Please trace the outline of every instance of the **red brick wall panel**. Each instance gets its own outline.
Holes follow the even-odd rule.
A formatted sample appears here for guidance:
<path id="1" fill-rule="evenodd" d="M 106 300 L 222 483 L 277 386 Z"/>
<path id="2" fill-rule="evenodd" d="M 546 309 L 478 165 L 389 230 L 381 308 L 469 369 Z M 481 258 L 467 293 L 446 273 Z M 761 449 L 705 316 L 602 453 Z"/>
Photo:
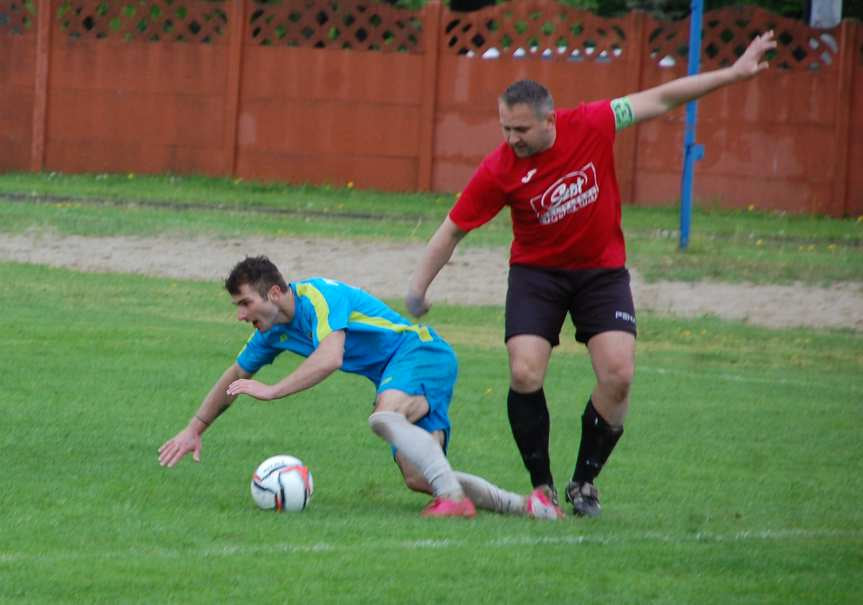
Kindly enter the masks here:
<path id="1" fill-rule="evenodd" d="M 0 28 L 0 171 L 25 170 L 29 168 L 32 139 L 32 130 L 34 95 L 36 38 L 31 28 L 23 33 L 15 33 L 25 26 L 19 23 L 16 28 L 9 26 Z"/>

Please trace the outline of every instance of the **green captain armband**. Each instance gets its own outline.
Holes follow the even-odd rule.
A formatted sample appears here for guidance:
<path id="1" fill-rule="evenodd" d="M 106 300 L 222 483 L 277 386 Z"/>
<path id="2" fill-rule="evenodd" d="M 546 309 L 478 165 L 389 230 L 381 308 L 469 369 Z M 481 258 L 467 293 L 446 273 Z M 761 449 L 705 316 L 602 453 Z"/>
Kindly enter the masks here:
<path id="1" fill-rule="evenodd" d="M 635 123 L 635 116 L 630 102 L 627 96 L 611 100 L 611 107 L 614 114 L 616 130 L 621 130 Z"/>

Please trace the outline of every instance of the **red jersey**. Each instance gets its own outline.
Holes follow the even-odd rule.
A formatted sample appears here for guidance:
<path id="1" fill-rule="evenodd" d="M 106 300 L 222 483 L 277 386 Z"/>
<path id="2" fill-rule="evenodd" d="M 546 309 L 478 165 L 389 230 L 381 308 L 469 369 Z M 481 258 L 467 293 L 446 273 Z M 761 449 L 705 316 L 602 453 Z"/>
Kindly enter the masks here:
<path id="1" fill-rule="evenodd" d="M 509 263 L 569 269 L 622 267 L 625 263 L 625 247 L 621 224 L 621 200 L 614 168 L 613 147 L 616 132 L 614 116 L 609 99 L 580 105 L 574 109 L 556 109 L 556 136 L 554 144 L 548 150 L 520 159 L 505 142 L 484 159 L 449 214 L 450 219 L 463 231 L 470 231 L 489 221 L 507 204 L 510 208 L 514 235 Z"/>

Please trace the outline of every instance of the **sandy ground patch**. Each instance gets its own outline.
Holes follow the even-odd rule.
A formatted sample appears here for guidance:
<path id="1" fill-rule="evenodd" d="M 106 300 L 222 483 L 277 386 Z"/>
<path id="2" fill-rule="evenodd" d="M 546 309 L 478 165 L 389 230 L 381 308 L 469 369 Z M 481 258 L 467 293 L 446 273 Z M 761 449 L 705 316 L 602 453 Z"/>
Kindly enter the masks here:
<path id="1" fill-rule="evenodd" d="M 323 276 L 346 281 L 384 298 L 400 298 L 405 292 L 409 278 L 424 246 L 373 242 L 356 242 L 339 240 L 284 238 L 249 238 L 239 239 L 111 237 L 97 238 L 32 234 L 0 235 L 0 260 L 40 264 L 89 271 L 122 272 L 198 280 L 222 280 L 233 264 L 246 255 L 266 254 L 285 272 L 288 279 Z M 863 283 L 838 284 L 828 289 L 799 285 L 788 286 L 712 283 L 644 282 L 633 269 L 633 290 L 637 309 L 687 317 L 709 315 L 772 327 L 800 326 L 846 328 L 863 331 Z M 465 248 L 459 250 L 430 289 L 431 300 L 471 305 L 504 304 L 508 256 L 505 250 Z"/>

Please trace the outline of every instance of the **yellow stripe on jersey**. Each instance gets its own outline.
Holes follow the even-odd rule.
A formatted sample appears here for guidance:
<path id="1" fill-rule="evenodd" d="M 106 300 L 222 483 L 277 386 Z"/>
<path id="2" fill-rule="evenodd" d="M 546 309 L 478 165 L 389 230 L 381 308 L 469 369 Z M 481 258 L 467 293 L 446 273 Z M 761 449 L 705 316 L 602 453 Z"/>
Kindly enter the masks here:
<path id="1" fill-rule="evenodd" d="M 257 330 L 253 330 L 250 335 L 245 342 L 243 346 L 238 354 L 238 357 L 244 351 L 246 347 L 255 335 L 257 332 Z"/>
<path id="2" fill-rule="evenodd" d="M 432 342 L 433 338 L 427 326 L 411 324 L 407 325 L 394 323 L 382 317 L 373 317 L 367 316 L 359 312 L 354 311 L 350 314 L 349 321 L 369 325 L 399 333 L 406 332 L 413 332 L 417 334 L 422 342 Z"/>
<path id="3" fill-rule="evenodd" d="M 332 332 L 329 323 L 329 306 L 323 294 L 316 288 L 309 284 L 297 284 L 296 289 L 298 294 L 309 299 L 313 306 L 318 320 L 316 332 L 319 343 Z"/>

